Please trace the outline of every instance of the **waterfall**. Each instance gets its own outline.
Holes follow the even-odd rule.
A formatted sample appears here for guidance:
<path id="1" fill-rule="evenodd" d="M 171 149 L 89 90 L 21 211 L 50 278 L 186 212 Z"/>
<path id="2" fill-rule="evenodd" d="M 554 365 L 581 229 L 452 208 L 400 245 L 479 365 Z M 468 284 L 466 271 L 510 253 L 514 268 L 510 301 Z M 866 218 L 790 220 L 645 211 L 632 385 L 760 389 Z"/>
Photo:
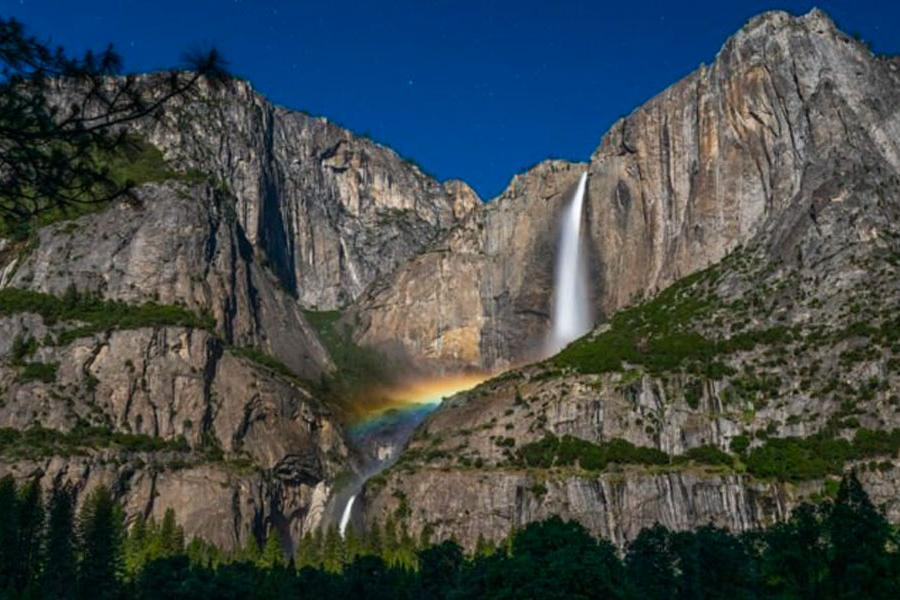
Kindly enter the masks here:
<path id="1" fill-rule="evenodd" d="M 345 537 L 346 530 L 352 513 L 352 509 L 356 496 L 354 493 L 348 500 L 341 517 L 339 525 L 339 531 L 341 538 Z"/>
<path id="2" fill-rule="evenodd" d="M 590 330 L 592 323 L 587 280 L 588 276 L 586 261 L 582 247 L 581 232 L 583 206 L 587 180 L 587 171 L 581 175 L 574 195 L 562 216 L 555 267 L 551 327 L 548 354 L 555 354 L 572 341 Z"/>

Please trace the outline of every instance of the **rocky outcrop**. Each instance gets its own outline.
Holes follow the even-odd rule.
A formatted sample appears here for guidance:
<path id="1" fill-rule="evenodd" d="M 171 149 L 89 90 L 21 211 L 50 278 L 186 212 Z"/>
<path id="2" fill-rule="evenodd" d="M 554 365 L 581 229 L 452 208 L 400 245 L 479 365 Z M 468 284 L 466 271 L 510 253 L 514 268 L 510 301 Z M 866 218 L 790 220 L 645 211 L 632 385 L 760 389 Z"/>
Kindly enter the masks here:
<path id="1" fill-rule="evenodd" d="M 38 480 L 44 489 L 51 489 L 55 486 L 68 485 L 78 493 L 80 499 L 86 498 L 92 490 L 101 485 L 111 489 L 123 505 L 129 522 L 137 515 L 160 522 L 168 509 L 173 509 L 188 536 L 200 536 L 224 549 L 242 548 L 252 539 L 260 540 L 272 527 L 286 545 L 318 526 L 329 487 L 323 482 L 315 486 L 292 486 L 258 473 L 219 467 L 207 464 L 169 468 L 148 462 L 146 456 L 123 460 L 120 453 L 106 452 L 89 456 L 61 457 L 0 463 L 0 476 L 10 475 L 22 481 Z"/>
<path id="2" fill-rule="evenodd" d="M 422 371 L 450 372 L 468 369 L 499 370 L 542 354 L 549 319 L 556 215 L 585 167 L 562 161 L 548 161 L 513 179 L 507 192 L 474 212 L 439 243 L 376 284 L 354 305 L 347 320 L 354 325 L 357 343 L 373 347 Z"/>
<path id="3" fill-rule="evenodd" d="M 200 92 L 168 108 L 160 119 L 141 124 L 139 130 L 165 153 L 166 158 L 185 169 L 195 169 L 227 187 L 236 200 L 235 212 L 250 245 L 262 252 L 284 287 L 305 307 L 322 310 L 341 308 L 359 296 L 368 285 L 418 254 L 449 228 L 481 203 L 476 195 L 464 182 L 441 184 L 390 149 L 364 137 L 357 136 L 325 119 L 274 106 L 243 81 L 232 81 L 219 87 L 202 84 Z"/>
<path id="4" fill-rule="evenodd" d="M 740 532 L 766 527 L 786 518 L 801 501 L 809 500 L 818 486 L 762 482 L 740 475 L 682 471 L 655 474 L 628 470 L 601 476 L 576 476 L 549 478 L 540 474 L 490 469 L 479 473 L 436 469 L 417 473 L 411 481 L 401 477 L 388 479 L 385 489 L 389 491 L 365 498 L 368 523 L 382 523 L 391 518 L 401 520 L 413 536 L 427 531 L 435 541 L 452 538 L 472 551 L 480 540 L 498 542 L 529 523 L 556 516 L 581 523 L 591 532 L 622 547 L 642 530 L 658 523 L 678 532 L 710 524 Z M 895 521 L 899 518 L 895 492 L 900 474 L 900 464 L 895 464 L 890 471 L 863 473 L 862 481 L 876 505 L 888 507 L 887 516 Z"/>
<path id="5" fill-rule="evenodd" d="M 5 448 L 0 470 L 22 478 L 39 478 L 48 490 L 60 483 L 71 483 L 80 494 L 100 484 L 109 486 L 124 502 L 129 515 L 159 516 L 174 507 L 189 535 L 198 535 L 231 548 L 242 544 L 252 535 L 262 536 L 270 525 L 281 531 L 287 541 L 318 525 L 330 486 L 337 474 L 350 467 L 350 456 L 340 429 L 329 410 L 298 383 L 232 353 L 220 339 L 203 330 L 171 327 L 122 330 L 85 336 L 63 345 L 49 343 L 68 327 L 67 323 L 46 324 L 38 317 L 26 314 L 0 319 L 3 343 L 0 347 L 0 387 L 5 393 L 0 415 L 1 426 L 26 431 L 37 426 L 69 434 L 67 446 Z M 27 357 L 27 363 L 56 366 L 53 377 L 29 381 L 10 360 L 11 339 L 38 338 L 48 340 Z M 95 448 L 91 429 L 132 434 L 138 440 L 170 442 L 157 450 L 115 442 L 107 449 Z"/>
<path id="6" fill-rule="evenodd" d="M 41 229 L 32 251 L 15 258 L 0 286 L 30 289 L 61 296 L 71 287 L 80 293 L 133 304 L 151 301 L 182 306 L 212 316 L 224 340 L 239 346 L 254 346 L 272 354 L 303 378 L 315 379 L 332 368 L 332 362 L 305 320 L 300 306 L 259 261 L 235 217 L 235 199 L 206 185 L 172 182 L 145 186 L 137 192 L 138 203 L 122 203 L 100 213 Z"/>
<path id="7" fill-rule="evenodd" d="M 613 125 L 591 158 L 585 218 L 589 234 L 593 289 L 599 320 L 638 298 L 649 296 L 683 276 L 713 264 L 763 230 L 806 213 L 796 197 L 810 195 L 818 175 L 845 168 L 847 160 L 858 166 L 877 165 L 895 172 L 900 166 L 899 68 L 894 61 L 875 58 L 866 47 L 837 30 L 827 16 L 816 10 L 800 18 L 776 11 L 755 18 L 725 44 L 710 67 L 704 66 Z M 364 344 L 395 345 L 414 358 L 487 369 L 527 359 L 548 330 L 551 274 L 557 215 L 582 167 L 550 162 L 515 178 L 507 191 L 475 215 L 463 259 L 420 256 L 369 297 L 362 298 L 355 309 L 364 315 L 357 335 Z M 445 313 L 465 315 L 445 322 L 435 309 L 438 301 Z M 466 338 L 469 352 L 460 352 L 452 341 Z M 426 282 L 419 277 L 424 271 L 433 274 Z M 445 246 L 461 237 L 454 231 Z"/>

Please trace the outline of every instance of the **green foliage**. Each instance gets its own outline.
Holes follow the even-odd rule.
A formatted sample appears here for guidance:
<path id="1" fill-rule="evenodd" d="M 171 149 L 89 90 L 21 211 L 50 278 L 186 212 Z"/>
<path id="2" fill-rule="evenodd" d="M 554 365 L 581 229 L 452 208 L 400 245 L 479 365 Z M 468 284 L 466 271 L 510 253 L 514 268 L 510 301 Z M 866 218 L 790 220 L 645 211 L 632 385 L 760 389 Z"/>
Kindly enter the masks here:
<path id="1" fill-rule="evenodd" d="M 86 500 L 76 525 L 73 521 L 74 495 L 65 487 L 53 491 L 46 527 L 42 525 L 38 491 L 31 483 L 19 491 L 11 478 L 0 480 L 0 560 L 3 597 L 168 599 L 271 598 L 389 598 L 398 600 L 488 598 L 610 598 L 660 600 L 772 598 L 893 598 L 900 580 L 900 550 L 896 533 L 873 505 L 852 473 L 841 481 L 834 502 L 798 506 L 789 519 L 768 529 L 736 535 L 713 525 L 676 533 L 658 524 L 642 531 L 628 544 L 621 558 L 609 541 L 595 539 L 581 525 L 556 518 L 530 524 L 496 544 L 481 538 L 469 557 L 453 540 L 419 546 L 396 522 L 385 522 L 384 533 L 377 525 L 363 535 L 351 530 L 343 539 L 336 530 L 307 532 L 299 542 L 294 567 L 287 564 L 276 536 L 271 528 L 261 551 L 251 535 L 246 547 L 229 553 L 197 538 L 186 545 L 173 511 L 167 511 L 161 525 L 138 518 L 125 536 L 122 510 L 107 488 L 96 488 Z M 31 538 L 33 552 L 18 544 Z"/>
<path id="2" fill-rule="evenodd" d="M 749 447 L 750 443 L 750 439 L 747 435 L 741 434 L 736 436 L 731 440 L 730 444 L 730 448 L 733 452 L 737 454 L 741 454 Z"/>
<path id="3" fill-rule="evenodd" d="M 708 445 L 695 447 L 688 450 L 682 455 L 678 457 L 679 460 L 695 462 L 696 463 L 714 466 L 718 465 L 731 467 L 733 464 L 733 457 L 714 446 Z"/>
<path id="4" fill-rule="evenodd" d="M 8 428 L 0 428 L 0 455 L 15 459 L 78 455 L 102 448 L 114 448 L 130 452 L 188 451 L 188 446 L 184 439 L 171 440 L 139 434 L 120 433 L 101 427 L 80 426 L 68 432 L 45 428 L 37 425 L 23 430 Z"/>
<path id="5" fill-rule="evenodd" d="M 669 463 L 669 456 L 655 448 L 635 446 L 624 440 L 618 439 L 596 444 L 567 435 L 559 438 L 550 433 L 541 440 L 526 444 L 517 451 L 517 460 L 521 465 L 529 467 L 548 468 L 566 466 L 577 466 L 583 469 L 593 471 L 602 471 L 610 464 L 664 465 Z"/>
<path id="6" fill-rule="evenodd" d="M 78 522 L 79 559 L 76 586 L 78 597 L 88 599 L 112 600 L 120 597 L 121 579 L 124 572 L 123 554 L 124 528 L 124 514 L 122 508 L 114 500 L 109 490 L 104 487 L 97 487 L 85 502 L 79 515 Z"/>
<path id="7" fill-rule="evenodd" d="M 51 383 L 56 380 L 58 364 L 54 363 L 48 363 L 30 362 L 24 364 L 19 371 L 18 379 L 20 382 L 39 381 L 46 383 Z"/>
<path id="8" fill-rule="evenodd" d="M 729 338 L 718 340 L 708 338 L 693 329 L 693 325 L 719 308 L 719 300 L 709 288 L 709 282 L 716 277 L 716 267 L 682 278 L 651 300 L 616 313 L 610 320 L 608 330 L 595 336 L 586 336 L 570 345 L 552 360 L 554 365 L 572 368 L 580 372 L 598 374 L 622 370 L 625 365 L 641 365 L 655 375 L 671 371 L 685 371 L 714 379 L 720 379 L 735 373 L 732 369 L 717 359 L 721 356 L 751 349 L 759 344 L 774 345 L 786 343 L 793 339 L 791 330 L 780 326 L 758 331 L 741 332 Z M 696 389 L 689 389 L 685 391 L 687 403 L 695 407 L 700 398 Z"/>
<path id="9" fill-rule="evenodd" d="M 812 479 L 820 479 L 830 475 L 838 475 L 842 473 L 845 465 L 851 461 L 886 456 L 894 456 L 900 449 L 900 428 L 889 431 L 879 431 L 859 429 L 852 441 L 834 437 L 827 432 L 804 438 L 768 438 L 762 446 L 752 449 L 746 458 L 747 472 L 759 477 L 772 477 L 784 480 L 798 481 Z"/>
<path id="10" fill-rule="evenodd" d="M 284 364 L 272 356 L 252 347 L 240 347 L 230 346 L 229 351 L 236 356 L 244 358 L 268 369 L 288 379 L 297 380 L 297 376 Z"/>
<path id="11" fill-rule="evenodd" d="M 336 366 L 334 374 L 323 378 L 320 391 L 335 400 L 341 401 L 349 399 L 373 383 L 383 381 L 386 375 L 384 360 L 378 353 L 373 350 L 358 346 L 352 339 L 350 327 L 341 322 L 341 313 L 337 311 L 314 311 L 308 310 L 303 312 L 307 320 L 317 333 Z"/>
<path id="12" fill-rule="evenodd" d="M 34 353 L 38 348 L 37 342 L 34 338 L 28 337 L 26 338 L 19 335 L 13 341 L 10 358 L 13 365 L 20 365 L 24 364 L 24 359 Z"/>
<path id="13" fill-rule="evenodd" d="M 72 287 L 63 298 L 38 292 L 14 288 L 5 288 L 0 291 L 0 314 L 5 316 L 21 313 L 35 313 L 41 315 L 47 325 L 70 321 L 81 322 L 83 326 L 66 331 L 59 336 L 59 344 L 66 344 L 80 337 L 117 329 L 133 329 L 143 327 L 175 326 L 192 327 L 210 330 L 215 329 L 215 321 L 208 315 L 199 316 L 180 306 L 158 304 L 152 302 L 139 305 L 131 305 L 121 302 L 104 300 L 80 294 Z"/>

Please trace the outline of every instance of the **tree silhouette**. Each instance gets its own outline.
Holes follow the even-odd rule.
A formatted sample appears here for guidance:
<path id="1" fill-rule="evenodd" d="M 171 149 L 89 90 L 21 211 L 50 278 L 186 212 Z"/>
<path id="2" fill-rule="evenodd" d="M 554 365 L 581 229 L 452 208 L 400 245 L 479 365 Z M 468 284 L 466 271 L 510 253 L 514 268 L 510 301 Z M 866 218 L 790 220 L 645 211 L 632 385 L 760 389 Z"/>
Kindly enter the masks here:
<path id="1" fill-rule="evenodd" d="M 652 527 L 643 530 L 628 546 L 625 558 L 625 565 L 628 577 L 639 596 L 648 600 L 670 598 L 677 585 L 676 556 L 671 547 L 671 531 L 657 523 Z"/>
<path id="2" fill-rule="evenodd" d="M 36 586 L 40 572 L 42 556 L 42 540 L 45 516 L 43 502 L 43 493 L 39 481 L 35 480 L 22 487 L 19 494 L 19 537 L 17 545 L 20 567 L 17 574 L 16 589 L 27 593 Z"/>
<path id="3" fill-rule="evenodd" d="M 94 490 L 85 502 L 79 517 L 78 525 L 80 548 L 77 588 L 79 597 L 88 600 L 104 600 L 116 598 L 120 595 L 120 579 L 124 569 L 122 551 L 123 546 L 124 520 L 121 508 L 115 503 L 109 490 L 102 486 Z"/>
<path id="4" fill-rule="evenodd" d="M 104 164 L 103 157 L 128 147 L 131 142 L 124 126 L 139 119 L 156 117 L 167 102 L 194 90 L 200 81 L 220 82 L 227 77 L 221 57 L 216 51 L 185 56 L 187 71 L 174 71 L 139 77 L 131 75 L 119 77 L 123 61 L 112 48 L 75 58 L 28 35 L 19 21 L 0 18 L 0 177 L 0 218 L 22 226 L 44 212 L 87 204 L 107 202 L 127 194 L 131 189 L 131 183 L 114 181 Z"/>
<path id="5" fill-rule="evenodd" d="M 18 547 L 19 535 L 19 510 L 16 485 L 12 477 L 8 475 L 0 480 L 0 589 L 9 590 L 14 589 L 17 582 L 17 574 L 20 568 L 20 556 Z"/>
<path id="6" fill-rule="evenodd" d="M 71 489 L 64 486 L 54 489 L 49 506 L 49 514 L 44 553 L 45 562 L 41 576 L 41 594 L 44 599 L 64 599 L 75 598 L 76 567 L 74 525 L 74 500 Z"/>
<path id="7" fill-rule="evenodd" d="M 887 544 L 891 535 L 890 527 L 883 515 L 876 509 L 862 487 L 855 473 L 851 473 L 842 480 L 835 503 L 828 516 L 826 525 L 831 544 L 829 572 L 831 596 L 835 598 L 888 598 L 896 593 L 890 573 L 890 558 L 887 553 Z"/>
<path id="8" fill-rule="evenodd" d="M 27 484 L 17 493 L 13 479 L 0 479 L 0 529 L 14 532 L 12 545 L 4 548 L 6 572 L 13 574 L 0 589 L 0 598 L 121 598 L 195 600 L 229 598 L 346 598 L 456 600 L 475 598 L 539 598 L 543 600 L 578 598 L 678 599 L 805 598 L 894 598 L 900 582 L 900 537 L 871 502 L 857 479 L 852 475 L 845 478 L 834 503 L 799 506 L 785 523 L 737 536 L 719 527 L 705 526 L 692 531 L 673 532 L 659 525 L 645 529 L 628 546 L 622 561 L 609 541 L 595 538 L 581 525 L 556 518 L 529 524 L 500 543 L 497 552 L 474 552 L 468 558 L 454 541 L 445 541 L 419 550 L 409 564 L 397 558 L 407 551 L 402 541 L 405 522 L 391 521 L 395 546 L 376 555 L 369 552 L 368 535 L 360 540 L 358 553 L 348 553 L 336 529 L 305 535 L 297 554 L 308 558 L 298 569 L 285 562 L 277 533 L 270 528 L 261 554 L 252 535 L 243 549 L 225 552 L 195 537 L 185 549 L 175 514 L 168 512 L 161 525 L 137 519 L 125 540 L 122 511 L 107 489 L 99 488 L 86 499 L 78 520 L 78 536 L 73 533 L 73 493 L 67 486 L 55 489 L 50 500 L 43 547 L 26 550 L 29 532 L 41 531 L 42 511 L 38 484 Z M 38 573 L 32 568 L 34 552 L 43 559 Z M 128 556 L 127 577 L 122 570 L 122 555 Z"/>

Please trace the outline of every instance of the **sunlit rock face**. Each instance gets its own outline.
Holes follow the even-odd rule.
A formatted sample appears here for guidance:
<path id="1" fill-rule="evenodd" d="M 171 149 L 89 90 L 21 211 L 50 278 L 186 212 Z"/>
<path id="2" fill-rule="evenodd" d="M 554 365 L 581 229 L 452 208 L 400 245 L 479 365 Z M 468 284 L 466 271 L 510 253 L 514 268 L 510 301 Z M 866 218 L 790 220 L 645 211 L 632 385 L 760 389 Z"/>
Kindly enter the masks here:
<path id="1" fill-rule="evenodd" d="M 426 371 L 451 372 L 468 369 L 498 370 L 543 353 L 550 320 L 553 279 L 553 257 L 557 241 L 558 214 L 570 197 L 586 166 L 562 161 L 547 161 L 516 177 L 502 195 L 474 211 L 440 241 L 373 287 L 352 306 L 350 322 L 355 323 L 358 343 L 374 346 L 413 368 Z"/>
<path id="2" fill-rule="evenodd" d="M 607 313 L 722 258 L 728 251 L 747 242 L 755 234 L 807 209 L 796 198 L 810 192 L 814 173 L 837 169 L 844 158 L 861 165 L 885 162 L 896 170 L 900 165 L 900 116 L 895 109 L 900 99 L 897 66 L 890 61 L 875 58 L 867 48 L 838 30 L 823 12 L 814 11 L 800 18 L 776 11 L 756 17 L 724 44 L 712 65 L 702 67 L 614 125 L 591 158 L 589 195 L 592 205 L 591 233 L 599 260 L 600 303 Z"/>
<path id="3" fill-rule="evenodd" d="M 895 61 L 875 58 L 864 46 L 839 31 L 824 14 L 815 10 L 802 18 L 775 11 L 755 18 L 725 44 L 710 66 L 703 66 L 613 125 L 591 158 L 585 210 L 592 290 L 602 317 L 716 261 L 764 230 L 807 210 L 796 198 L 811 192 L 812 174 L 835 169 L 848 156 L 856 164 L 885 163 L 895 169 L 900 165 L 900 130 L 898 72 Z M 493 367 L 527 360 L 548 331 L 556 222 L 563 204 L 585 166 L 551 160 L 513 179 L 508 189 L 428 252 L 416 258 L 359 300 L 354 308 L 361 316 L 358 340 L 388 348 L 416 363 L 438 369 L 462 366 Z"/>
<path id="4" fill-rule="evenodd" d="M 277 107 L 240 80 L 216 87 L 202 86 L 198 95 L 170 106 L 159 120 L 142 124 L 140 128 L 171 160 L 183 168 L 195 168 L 211 177 L 234 196 L 236 216 L 251 246 L 263 256 L 280 281 L 306 308 L 340 309 L 359 296 L 367 286 L 422 251 L 481 203 L 472 189 L 460 180 L 441 184 L 392 150 L 365 137 L 358 136 L 326 119 Z"/>

